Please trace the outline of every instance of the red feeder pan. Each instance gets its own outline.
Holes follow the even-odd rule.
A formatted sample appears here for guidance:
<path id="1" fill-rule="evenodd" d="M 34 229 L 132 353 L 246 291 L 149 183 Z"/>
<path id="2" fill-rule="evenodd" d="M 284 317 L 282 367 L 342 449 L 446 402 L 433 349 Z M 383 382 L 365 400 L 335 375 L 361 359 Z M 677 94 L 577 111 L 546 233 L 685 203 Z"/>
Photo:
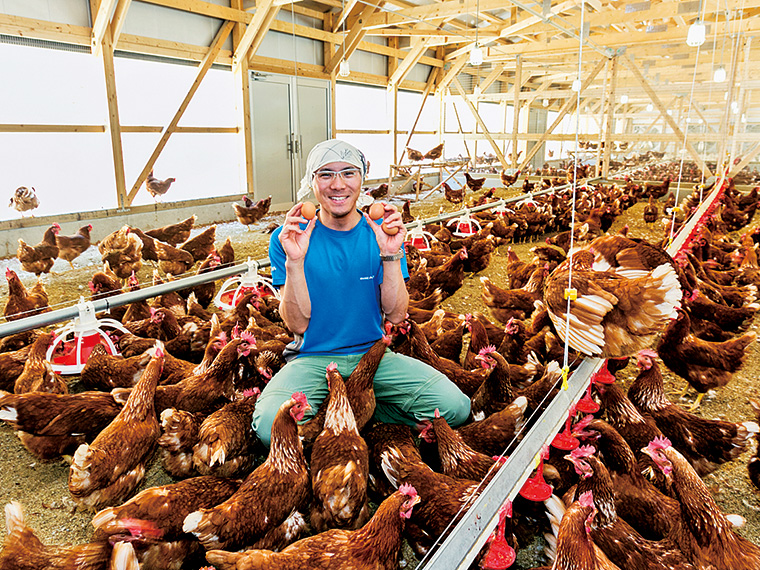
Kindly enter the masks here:
<path id="1" fill-rule="evenodd" d="M 552 447 L 565 451 L 571 451 L 577 448 L 580 444 L 579 440 L 572 436 L 571 430 L 572 416 L 568 416 L 566 422 L 564 431 L 557 434 L 551 442 Z"/>
<path id="2" fill-rule="evenodd" d="M 258 263 L 249 258 L 247 262 L 248 268 L 247 272 L 241 275 L 232 277 L 224 282 L 214 299 L 214 303 L 216 307 L 224 310 L 229 310 L 234 309 L 239 301 L 249 292 L 255 291 L 262 297 L 269 295 L 280 298 L 270 279 L 263 277 L 258 274 Z"/>
<path id="3" fill-rule="evenodd" d="M 600 410 L 600 405 L 594 401 L 591 395 L 591 385 L 590 383 L 584 396 L 576 405 L 576 410 L 585 414 L 593 414 Z"/>
<path id="4" fill-rule="evenodd" d="M 470 217 L 469 213 L 469 209 L 465 209 L 464 213 L 461 217 L 452 219 L 448 222 L 447 226 L 454 224 L 455 228 L 452 234 L 458 237 L 466 237 L 475 234 L 481 229 L 478 222 Z"/>
<path id="5" fill-rule="evenodd" d="M 606 361 L 601 367 L 592 377 L 592 381 L 597 383 L 606 384 L 611 384 L 615 383 L 616 379 L 614 375 L 613 375 L 607 370 Z"/>
<path id="6" fill-rule="evenodd" d="M 519 492 L 522 497 L 529 500 L 537 502 L 542 502 L 546 500 L 551 496 L 553 489 L 543 478 L 543 456 L 541 456 L 535 475 L 527 480 Z"/>
<path id="7" fill-rule="evenodd" d="M 109 331 L 119 330 L 124 333 L 128 332 L 119 322 L 113 319 L 96 319 L 93 302 L 81 298 L 78 305 L 79 315 L 73 321 L 58 331 L 46 354 L 46 358 L 51 364 L 54 371 L 58 374 L 80 374 L 93 350 L 99 343 L 103 345 L 108 353 L 116 356 L 119 352 L 109 335 Z"/>
<path id="8" fill-rule="evenodd" d="M 553 490 L 551 486 L 544 481 L 542 471 L 542 466 L 541 464 L 539 470 L 535 476 L 527 480 L 519 492 L 522 497 L 529 500 L 537 502 L 542 502 L 548 499 L 551 495 Z"/>
<path id="9" fill-rule="evenodd" d="M 428 232 L 423 230 L 423 226 L 422 221 L 418 218 L 416 221 L 416 225 L 411 228 L 407 234 L 405 244 L 411 245 L 420 251 L 428 251 L 431 249 L 430 242 L 435 239 L 433 235 Z"/>

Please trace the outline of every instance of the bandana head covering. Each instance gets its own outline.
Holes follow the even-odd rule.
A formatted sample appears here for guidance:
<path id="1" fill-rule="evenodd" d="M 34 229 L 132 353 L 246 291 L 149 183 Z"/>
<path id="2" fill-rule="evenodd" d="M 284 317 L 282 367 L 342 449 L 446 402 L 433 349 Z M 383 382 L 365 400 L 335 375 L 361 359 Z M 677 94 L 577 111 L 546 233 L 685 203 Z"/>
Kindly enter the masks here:
<path id="1" fill-rule="evenodd" d="M 335 139 L 330 139 L 317 144 L 312 148 L 307 158 L 305 174 L 301 181 L 300 187 L 297 193 L 297 200 L 300 201 L 311 191 L 311 185 L 314 174 L 317 170 L 326 165 L 335 162 L 344 162 L 360 168 L 362 179 L 366 177 L 368 166 L 366 159 L 363 153 L 349 143 Z"/>

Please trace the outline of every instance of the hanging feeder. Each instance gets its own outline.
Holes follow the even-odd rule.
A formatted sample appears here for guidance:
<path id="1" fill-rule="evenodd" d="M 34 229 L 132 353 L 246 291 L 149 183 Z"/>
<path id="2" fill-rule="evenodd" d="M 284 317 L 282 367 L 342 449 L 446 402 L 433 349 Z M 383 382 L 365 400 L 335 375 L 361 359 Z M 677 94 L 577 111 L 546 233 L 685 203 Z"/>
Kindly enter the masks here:
<path id="1" fill-rule="evenodd" d="M 455 228 L 452 234 L 458 237 L 468 237 L 478 232 L 481 228 L 479 223 L 475 219 L 471 218 L 469 209 L 465 209 L 462 217 L 454 218 L 448 222 L 447 226 L 454 224 Z"/>
<path id="2" fill-rule="evenodd" d="M 235 308 L 240 300 L 247 294 L 255 291 L 260 297 L 269 296 L 273 296 L 279 300 L 280 298 L 279 294 L 273 285 L 271 279 L 262 276 L 258 274 L 258 262 L 249 258 L 246 263 L 248 267 L 247 272 L 241 275 L 231 277 L 222 285 L 214 300 L 215 306 L 223 310 L 231 310 Z"/>
<path id="3" fill-rule="evenodd" d="M 92 351 L 98 344 L 102 344 L 110 355 L 118 355 L 119 352 L 108 332 L 119 331 L 124 334 L 129 332 L 119 321 L 110 318 L 96 319 L 93 302 L 80 297 L 77 307 L 79 311 L 79 316 L 56 332 L 55 337 L 47 351 L 46 358 L 52 365 L 54 372 L 65 375 L 81 373 Z"/>
<path id="4" fill-rule="evenodd" d="M 543 478 L 543 466 L 544 458 L 543 451 L 540 455 L 538 465 L 536 469 L 536 474 L 532 477 L 527 479 L 519 492 L 522 497 L 529 500 L 537 502 L 542 502 L 546 500 L 551 496 L 553 489 Z"/>
<path id="5" fill-rule="evenodd" d="M 506 203 L 502 200 L 497 206 L 492 209 L 492 213 L 499 216 L 506 217 L 510 214 L 514 212 L 506 207 Z"/>
<path id="6" fill-rule="evenodd" d="M 591 389 L 592 383 L 590 382 L 588 387 L 584 396 L 576 405 L 576 410 L 581 412 L 585 414 L 593 414 L 600 410 L 600 405 L 594 401 L 591 395 Z"/>
<path id="7" fill-rule="evenodd" d="M 566 420 L 564 430 L 556 435 L 550 444 L 556 448 L 565 451 L 571 451 L 577 448 L 580 444 L 579 440 L 572 435 L 571 429 L 571 425 L 574 413 L 573 409 Z"/>
<path id="8" fill-rule="evenodd" d="M 429 232 L 423 230 L 423 222 L 417 217 L 416 225 L 409 230 L 406 237 L 405 244 L 414 246 L 418 251 L 430 251 L 430 243 L 435 237 Z"/>

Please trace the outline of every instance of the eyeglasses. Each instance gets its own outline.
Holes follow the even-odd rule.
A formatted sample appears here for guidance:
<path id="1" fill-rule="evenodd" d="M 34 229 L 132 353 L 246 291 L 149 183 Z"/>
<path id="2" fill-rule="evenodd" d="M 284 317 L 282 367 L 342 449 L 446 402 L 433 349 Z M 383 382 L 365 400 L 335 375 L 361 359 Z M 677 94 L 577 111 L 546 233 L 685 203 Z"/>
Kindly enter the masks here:
<path id="1" fill-rule="evenodd" d="M 334 181 L 335 177 L 339 175 L 344 182 L 352 182 L 361 177 L 361 173 L 359 169 L 355 168 L 347 168 L 339 171 L 327 170 L 320 170 L 315 172 L 314 175 L 320 183 L 330 183 Z"/>

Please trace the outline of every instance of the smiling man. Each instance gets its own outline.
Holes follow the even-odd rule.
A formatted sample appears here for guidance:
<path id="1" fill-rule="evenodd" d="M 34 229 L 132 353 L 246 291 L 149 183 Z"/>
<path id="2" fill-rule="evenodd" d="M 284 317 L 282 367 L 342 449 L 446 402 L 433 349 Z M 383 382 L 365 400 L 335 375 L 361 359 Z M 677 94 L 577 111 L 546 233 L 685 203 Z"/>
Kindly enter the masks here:
<path id="1" fill-rule="evenodd" d="M 280 315 L 296 337 L 285 351 L 287 363 L 271 380 L 259 398 L 253 417 L 253 426 L 262 442 L 268 446 L 272 421 L 280 405 L 296 391 L 305 392 L 314 415 L 329 392 L 325 376 L 327 365 L 335 361 L 342 376 L 347 378 L 370 347 L 383 336 L 383 320 L 398 324 L 407 316 L 408 296 L 404 280 L 408 277 L 403 244 L 406 233 L 397 207 L 385 203 L 383 217 L 375 222 L 356 207 L 367 168 L 366 159 L 360 151 L 346 142 L 333 139 L 318 144 L 310 151 L 299 197 L 312 190 L 319 204 L 317 215 L 310 221 L 301 216 L 302 202 L 297 203 L 286 215 L 284 224 L 272 234 L 269 251 L 273 282 L 281 291 Z M 462 424 L 469 416 L 469 398 L 442 374 L 420 361 L 387 350 L 381 361 L 374 382 L 376 404 L 375 419 L 389 423 L 402 423 L 414 426 L 422 420 L 432 418 L 437 407 L 452 427 Z M 381 221 L 390 229 L 399 230 L 393 236 L 381 229 Z"/>

